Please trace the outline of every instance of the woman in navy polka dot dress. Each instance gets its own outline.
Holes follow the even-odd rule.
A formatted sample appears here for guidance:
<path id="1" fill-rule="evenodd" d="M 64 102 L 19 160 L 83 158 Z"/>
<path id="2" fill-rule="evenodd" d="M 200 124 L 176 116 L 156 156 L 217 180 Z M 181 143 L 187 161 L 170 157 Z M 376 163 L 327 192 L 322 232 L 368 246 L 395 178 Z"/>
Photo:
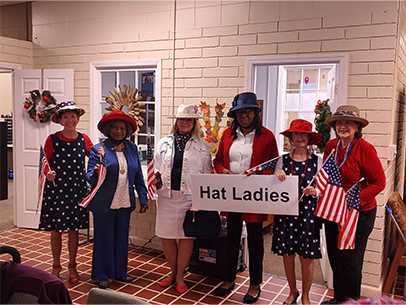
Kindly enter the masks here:
<path id="1" fill-rule="evenodd" d="M 86 195 L 87 186 L 85 177 L 86 173 L 85 168 L 85 157 L 89 155 L 92 143 L 87 135 L 77 132 L 76 129 L 80 117 L 85 113 L 84 109 L 78 108 L 74 102 L 69 101 L 57 104 L 57 110 L 50 119 L 54 122 L 63 125 L 63 130 L 55 133 L 48 136 L 45 143 L 44 150 L 47 158 L 50 164 L 50 168 L 45 169 L 47 179 L 45 184 L 41 212 L 39 228 L 47 231 L 51 231 L 51 247 L 53 258 L 53 267 L 51 273 L 58 277 L 61 270 L 60 257 L 62 245 L 62 232 L 68 232 L 68 241 L 69 261 L 68 265 L 69 275 L 69 281 L 76 284 L 80 278 L 76 269 L 76 256 L 78 245 L 78 229 L 85 229 L 89 227 L 89 216 L 86 209 L 78 206 L 78 205 Z"/>
<path id="2" fill-rule="evenodd" d="M 299 296 L 299 292 L 296 285 L 295 264 L 295 256 L 298 255 L 301 263 L 302 277 L 302 304 L 310 304 L 309 295 L 309 291 L 312 283 L 314 260 L 321 258 L 320 243 L 320 230 L 319 225 L 315 221 L 314 211 L 317 203 L 317 191 L 313 186 L 307 187 L 322 164 L 322 159 L 316 155 L 309 152 L 306 146 L 319 143 L 321 139 L 321 135 L 312 131 L 312 124 L 302 119 L 296 119 L 291 122 L 290 128 L 281 133 L 290 139 L 291 143 L 294 147 L 293 151 L 280 157 L 275 168 L 275 174 L 279 180 L 284 181 L 287 175 L 295 175 L 299 176 L 299 198 L 304 194 L 299 203 L 299 215 L 295 216 L 275 215 L 273 232 L 272 251 L 277 254 L 283 256 L 284 267 L 290 290 L 290 294 L 283 304 L 296 304 Z"/>

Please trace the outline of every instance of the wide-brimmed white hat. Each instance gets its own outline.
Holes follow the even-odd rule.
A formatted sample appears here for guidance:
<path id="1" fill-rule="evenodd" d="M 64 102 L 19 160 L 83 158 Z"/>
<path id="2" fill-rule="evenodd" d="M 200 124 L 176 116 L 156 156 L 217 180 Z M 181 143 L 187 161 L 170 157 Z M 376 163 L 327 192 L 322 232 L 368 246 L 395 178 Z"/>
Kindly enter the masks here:
<path id="1" fill-rule="evenodd" d="M 167 117 L 172 119 L 187 118 L 202 118 L 202 115 L 198 110 L 197 106 L 192 105 L 180 104 L 177 110 L 177 113 L 173 116 Z"/>

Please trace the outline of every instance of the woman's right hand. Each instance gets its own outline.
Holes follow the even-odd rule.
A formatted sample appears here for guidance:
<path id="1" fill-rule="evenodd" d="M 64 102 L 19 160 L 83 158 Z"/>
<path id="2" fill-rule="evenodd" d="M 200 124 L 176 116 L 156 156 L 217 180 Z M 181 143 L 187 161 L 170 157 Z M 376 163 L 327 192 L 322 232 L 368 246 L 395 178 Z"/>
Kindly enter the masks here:
<path id="1" fill-rule="evenodd" d="M 53 170 L 49 171 L 48 171 L 46 175 L 47 180 L 51 182 L 55 180 L 56 174 L 57 173 Z"/>
<path id="2" fill-rule="evenodd" d="M 155 181 L 156 179 L 155 185 L 157 190 L 159 190 L 163 185 L 162 181 L 161 174 L 160 172 L 156 172 L 155 175 Z"/>
<path id="3" fill-rule="evenodd" d="M 98 175 L 98 171 L 99 171 L 100 164 L 96 164 L 94 167 L 94 175 Z"/>
<path id="4" fill-rule="evenodd" d="M 286 179 L 286 173 L 282 170 L 281 170 L 277 172 L 276 171 L 275 176 L 281 181 L 285 181 Z"/>
<path id="5" fill-rule="evenodd" d="M 234 174 L 231 170 L 224 168 L 221 173 L 224 174 Z"/>

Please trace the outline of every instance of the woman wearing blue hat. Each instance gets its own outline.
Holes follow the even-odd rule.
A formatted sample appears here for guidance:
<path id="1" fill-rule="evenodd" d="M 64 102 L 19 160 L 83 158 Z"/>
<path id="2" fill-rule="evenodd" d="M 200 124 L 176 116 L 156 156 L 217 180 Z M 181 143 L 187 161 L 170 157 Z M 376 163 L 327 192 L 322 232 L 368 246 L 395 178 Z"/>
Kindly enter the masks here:
<path id="1" fill-rule="evenodd" d="M 248 91 L 235 96 L 230 110 L 227 115 L 234 119 L 230 128 L 226 129 L 222 137 L 216 157 L 214 161 L 214 166 L 217 173 L 222 174 L 240 174 L 249 169 L 274 158 L 278 156 L 277 144 L 273 133 L 262 125 L 259 115 L 262 109 L 258 106 L 256 94 Z M 242 231 L 243 221 L 246 222 L 248 237 L 249 267 L 250 277 L 250 286 L 248 291 L 244 298 L 244 303 L 253 303 L 257 301 L 260 295 L 260 284 L 262 283 L 263 265 L 263 259 L 264 251 L 262 229 L 263 221 L 267 221 L 267 214 L 240 213 L 230 212 L 227 215 L 227 255 L 226 278 L 222 285 L 217 288 L 214 293 L 217 296 L 224 296 L 234 288 L 236 276 L 240 242 Z M 273 170 L 266 170 L 257 174 L 271 174 Z"/>

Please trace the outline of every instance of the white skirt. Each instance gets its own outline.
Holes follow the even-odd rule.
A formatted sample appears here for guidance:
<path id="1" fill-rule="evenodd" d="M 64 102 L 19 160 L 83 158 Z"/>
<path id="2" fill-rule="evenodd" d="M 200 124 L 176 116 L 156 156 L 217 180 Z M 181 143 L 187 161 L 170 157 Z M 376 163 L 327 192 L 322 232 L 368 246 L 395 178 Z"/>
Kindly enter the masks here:
<path id="1" fill-rule="evenodd" d="M 186 212 L 192 207 L 192 202 L 187 200 L 185 195 L 179 191 L 171 190 L 172 196 L 173 197 L 169 198 L 158 196 L 157 205 L 157 209 L 156 226 L 155 233 L 157 237 L 168 239 L 195 239 L 192 237 L 185 237 L 183 227 L 183 223 L 185 216 Z"/>

